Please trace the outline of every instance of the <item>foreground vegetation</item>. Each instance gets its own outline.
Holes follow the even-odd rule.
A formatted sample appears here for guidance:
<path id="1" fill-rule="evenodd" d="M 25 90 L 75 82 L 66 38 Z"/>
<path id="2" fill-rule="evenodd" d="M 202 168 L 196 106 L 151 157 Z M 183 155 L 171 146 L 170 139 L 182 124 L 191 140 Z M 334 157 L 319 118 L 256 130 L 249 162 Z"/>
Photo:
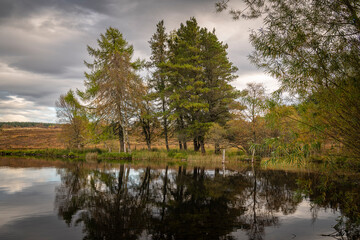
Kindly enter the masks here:
<path id="1" fill-rule="evenodd" d="M 195 151 L 173 150 L 168 151 L 164 149 L 161 150 L 155 149 L 151 151 L 147 150 L 136 150 L 131 153 L 115 152 L 107 152 L 105 149 L 94 148 L 90 149 L 73 150 L 61 149 L 46 149 L 24 150 L 0 150 L 0 156 L 9 157 L 29 157 L 39 159 L 56 159 L 64 161 L 94 163 L 108 162 L 113 163 L 126 163 L 144 166 L 188 166 L 202 166 L 207 168 L 216 167 L 228 167 L 236 169 L 247 164 L 255 164 L 267 169 L 283 169 L 287 170 L 303 168 L 304 169 L 319 169 L 322 165 L 324 171 L 332 170 L 337 172 L 350 173 L 360 172 L 360 165 L 358 159 L 354 158 L 349 158 L 341 156 L 315 157 L 304 159 L 300 159 L 293 160 L 286 158 L 282 158 L 276 159 L 255 157 L 248 155 L 242 151 L 238 151 L 234 149 L 226 152 L 225 157 L 225 161 L 223 161 L 223 156 L 210 151 L 205 155 Z"/>
<path id="2" fill-rule="evenodd" d="M 72 150 L 62 149 L 45 149 L 23 150 L 0 150 L 0 155 L 7 156 L 31 156 L 43 158 L 52 158 L 73 159 L 81 161 L 96 161 L 100 162 L 105 160 L 154 160 L 152 161 L 161 160 L 187 161 L 206 162 L 212 162 L 212 161 L 221 163 L 223 158 L 222 155 L 216 155 L 210 152 L 205 156 L 194 151 L 174 150 L 167 151 L 154 149 L 153 151 L 143 150 L 136 150 L 131 153 L 115 152 L 110 152 L 97 148 L 95 149 L 76 149 Z M 250 161 L 250 158 L 241 151 L 234 151 L 230 152 L 227 152 L 225 156 L 227 161 L 238 160 Z"/>

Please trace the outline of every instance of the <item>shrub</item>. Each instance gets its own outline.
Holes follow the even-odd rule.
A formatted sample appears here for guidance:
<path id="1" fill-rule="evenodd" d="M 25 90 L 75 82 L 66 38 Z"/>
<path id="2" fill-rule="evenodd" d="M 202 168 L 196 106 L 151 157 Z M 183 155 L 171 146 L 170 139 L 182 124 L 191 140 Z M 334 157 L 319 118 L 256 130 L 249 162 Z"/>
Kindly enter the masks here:
<path id="1" fill-rule="evenodd" d="M 85 161 L 97 161 L 98 153 L 99 152 L 88 152 L 90 153 L 86 153 L 85 159 L 87 160 Z"/>

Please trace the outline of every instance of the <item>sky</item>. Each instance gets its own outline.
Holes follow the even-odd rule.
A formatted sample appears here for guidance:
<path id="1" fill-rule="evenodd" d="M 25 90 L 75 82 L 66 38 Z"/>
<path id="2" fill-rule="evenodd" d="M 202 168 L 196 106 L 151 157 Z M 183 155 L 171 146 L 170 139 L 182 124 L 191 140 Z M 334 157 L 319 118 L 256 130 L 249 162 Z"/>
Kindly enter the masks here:
<path id="1" fill-rule="evenodd" d="M 96 40 L 109 26 L 118 28 L 128 42 L 134 46 L 134 57 L 148 60 L 151 53 L 148 42 L 156 29 L 156 25 L 160 20 L 164 20 L 167 31 L 175 30 L 183 23 L 192 17 L 196 18 L 200 26 L 211 30 L 215 28 L 218 38 L 229 46 L 228 51 L 230 60 L 239 69 L 237 73 L 238 77 L 232 84 L 238 89 L 244 89 L 249 82 L 262 82 L 269 92 L 275 90 L 278 86 L 277 81 L 264 73 L 249 62 L 248 57 L 253 48 L 249 42 L 249 34 L 252 29 L 257 31 L 261 26 L 261 20 L 245 20 L 233 21 L 230 15 L 223 13 L 215 13 L 215 0 L 65 0 L 0 0 L 0 121 L 17 121 L 56 122 L 55 101 L 70 89 L 83 89 L 84 73 L 87 69 L 84 64 L 84 60 L 91 61 L 86 49 L 88 44 L 93 47 L 97 46 Z"/>

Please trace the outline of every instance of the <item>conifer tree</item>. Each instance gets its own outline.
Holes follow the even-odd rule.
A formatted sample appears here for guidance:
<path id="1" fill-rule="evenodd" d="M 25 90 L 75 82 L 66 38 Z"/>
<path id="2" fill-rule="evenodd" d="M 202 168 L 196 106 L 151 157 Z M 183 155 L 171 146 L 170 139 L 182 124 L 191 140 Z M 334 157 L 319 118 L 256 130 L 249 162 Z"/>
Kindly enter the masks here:
<path id="1" fill-rule="evenodd" d="M 120 145 L 119 151 L 125 151 L 130 150 L 129 138 L 128 133 L 130 127 L 130 123 L 141 99 L 143 88 L 141 78 L 135 73 L 139 66 L 139 62 L 132 61 L 133 47 L 124 39 L 122 34 L 116 29 L 111 27 L 106 30 L 105 34 L 101 34 L 98 40 L 98 48 L 88 47 L 88 52 L 94 59 L 92 63 L 85 62 L 85 65 L 90 69 L 90 73 L 85 73 L 86 78 L 85 83 L 86 90 L 84 92 L 78 91 L 78 93 L 84 100 L 89 102 L 89 106 L 99 118 L 107 121 L 110 123 L 116 123 Z"/>
<path id="2" fill-rule="evenodd" d="M 238 96 L 238 92 L 230 84 L 237 76 L 234 74 L 237 70 L 229 60 L 227 54 L 227 50 L 228 46 L 219 41 L 215 33 L 215 29 L 210 33 L 206 28 L 201 30 L 201 64 L 203 67 L 203 76 L 202 78 L 205 84 L 206 88 L 202 97 L 209 107 L 205 113 L 203 122 L 214 123 L 224 126 L 231 117 L 230 110 L 234 100 Z M 200 135 L 200 145 L 203 145 L 204 135 Z M 219 148 L 218 144 L 215 144 L 215 152 L 219 153 Z"/>
<path id="3" fill-rule="evenodd" d="M 170 107 L 172 111 L 172 117 L 176 119 L 180 149 L 182 145 L 186 151 L 187 147 L 187 140 L 189 136 L 194 134 L 195 130 L 189 128 L 190 125 L 194 126 L 198 124 L 197 129 L 201 128 L 201 123 L 195 118 L 199 115 L 196 113 L 207 107 L 200 97 L 204 84 L 201 80 L 202 68 L 200 62 L 201 62 L 200 51 L 200 29 L 195 18 L 192 18 L 185 23 L 185 26 L 183 23 L 170 40 L 169 45 L 170 50 L 169 61 L 167 65 L 169 71 L 168 74 L 170 83 L 169 90 L 171 91 L 170 100 L 171 100 Z"/>
<path id="4" fill-rule="evenodd" d="M 169 133 L 169 102 L 167 89 L 168 85 L 168 78 L 166 74 L 165 64 L 168 60 L 168 49 L 167 45 L 168 37 L 165 31 L 164 21 L 162 19 L 157 25 L 157 29 L 149 42 L 152 53 L 151 58 L 150 67 L 154 69 L 152 76 L 149 81 L 149 86 L 153 91 L 150 95 L 152 99 L 159 102 L 158 110 L 162 121 L 163 130 L 165 141 L 166 149 L 169 150 L 169 145 L 168 141 Z"/>
<path id="5" fill-rule="evenodd" d="M 236 92 L 230 83 L 236 76 L 233 73 L 237 70 L 228 59 L 226 50 L 227 46 L 218 40 L 214 32 L 209 32 L 206 28 L 200 29 L 195 18 L 192 18 L 184 24 L 183 23 L 170 40 L 169 45 L 170 50 L 168 66 L 169 88 L 171 92 L 170 99 L 171 101 L 170 106 L 173 116 L 177 119 L 179 135 L 183 137 L 180 140 L 186 149 L 186 141 L 190 136 L 193 140 L 194 146 L 194 150 L 197 151 L 201 148 L 202 153 L 205 153 L 205 135 L 214 121 L 224 125 L 230 116 L 229 110 L 230 105 L 236 97 Z"/>

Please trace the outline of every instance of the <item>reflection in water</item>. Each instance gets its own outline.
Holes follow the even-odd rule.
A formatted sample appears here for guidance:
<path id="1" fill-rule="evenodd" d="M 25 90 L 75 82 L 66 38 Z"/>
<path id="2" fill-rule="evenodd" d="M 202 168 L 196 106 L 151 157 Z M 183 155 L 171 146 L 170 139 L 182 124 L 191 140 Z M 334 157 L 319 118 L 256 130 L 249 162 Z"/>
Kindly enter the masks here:
<path id="1" fill-rule="evenodd" d="M 59 184 L 60 180 L 55 168 L 21 168 L 18 164 L 17 168 L 4 166 L 0 167 L 0 240 L 44 239 L 49 240 L 74 239 L 81 239 L 82 235 L 81 228 L 68 228 L 64 222 L 59 220 L 54 211 L 55 187 Z"/>
<path id="2" fill-rule="evenodd" d="M 337 219 L 337 223 L 333 228 L 337 231 L 329 235 L 339 238 L 337 239 L 349 239 L 360 240 L 360 178 L 349 175 L 340 175 L 332 173 L 331 175 L 324 174 L 322 175 L 313 175 L 306 177 L 300 177 L 298 180 L 299 189 L 302 194 L 307 196 L 314 204 L 312 209 L 313 215 L 316 219 L 317 212 L 319 208 L 331 209 L 340 211 L 342 215 Z"/>
<path id="3" fill-rule="evenodd" d="M 58 180 L 55 169 L 50 170 L 45 168 L 43 169 L 28 169 L 22 168 L 18 169 L 14 168 L 8 168 L 0 167 L 1 174 L 0 175 L 0 190 L 9 193 L 7 194 L 12 194 L 24 191 L 24 189 L 28 188 L 34 185 Z"/>
<path id="4" fill-rule="evenodd" d="M 214 171 L 207 171 L 203 168 L 192 168 L 180 167 L 176 170 L 167 168 L 159 170 L 148 167 L 140 170 L 134 170 L 128 165 L 122 165 L 116 170 L 103 169 L 87 170 L 76 164 L 71 168 L 58 170 L 61 177 L 61 184 L 56 190 L 56 205 L 59 215 L 70 226 L 82 223 L 84 234 L 84 239 L 139 239 L 143 238 L 156 239 L 237 239 L 236 233 L 240 231 L 246 234 L 248 239 L 258 240 L 267 239 L 265 230 L 269 227 L 279 227 L 281 223 L 281 216 L 295 214 L 300 203 L 309 198 L 312 203 L 313 218 L 316 219 L 316 209 L 327 208 L 338 210 L 343 214 L 334 228 L 338 232 L 326 234 L 339 239 L 359 239 L 360 213 L 359 183 L 345 179 L 329 179 L 324 175 L 289 173 L 282 171 L 262 171 L 255 168 L 250 168 L 240 172 L 222 171 L 218 168 Z M 323 232 L 316 233 L 317 237 Z M 301 235 L 296 238 L 301 240 Z"/>

